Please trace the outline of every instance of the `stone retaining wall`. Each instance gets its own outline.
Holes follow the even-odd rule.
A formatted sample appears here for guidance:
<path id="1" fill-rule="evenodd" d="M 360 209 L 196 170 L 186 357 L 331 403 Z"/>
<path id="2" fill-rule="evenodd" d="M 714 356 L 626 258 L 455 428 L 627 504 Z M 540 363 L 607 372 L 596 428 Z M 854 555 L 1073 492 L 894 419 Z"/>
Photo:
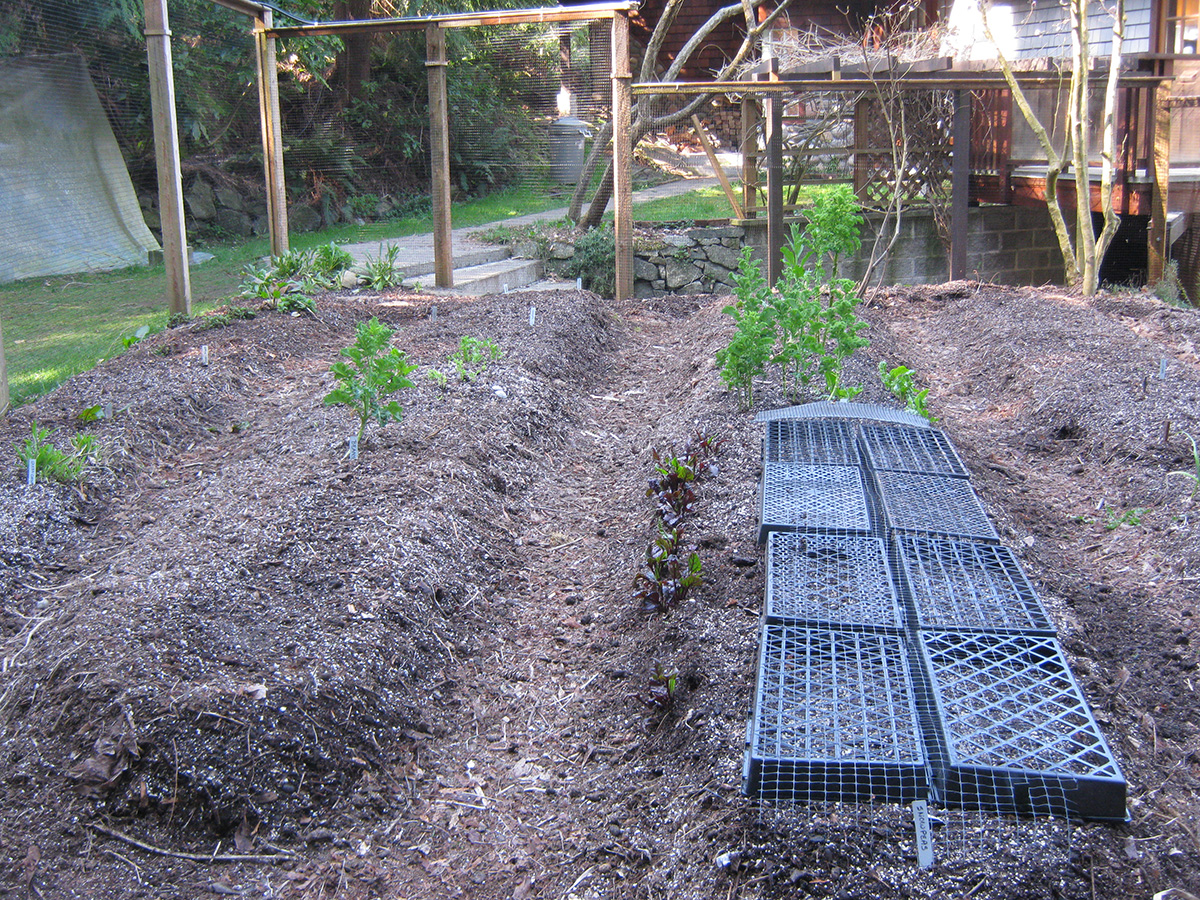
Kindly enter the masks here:
<path id="1" fill-rule="evenodd" d="M 752 221 L 737 225 L 688 228 L 639 233 L 635 242 L 634 271 L 636 296 L 652 296 L 667 293 L 698 293 L 725 292 L 733 287 L 732 272 L 737 268 L 742 246 L 750 246 L 756 259 L 766 259 L 766 221 Z M 1046 209 L 996 206 L 970 209 L 967 278 L 1013 285 L 1036 285 L 1063 282 L 1063 263 Z M 901 223 L 900 235 L 883 264 L 876 269 L 876 276 L 884 284 L 941 283 L 949 279 L 948 253 L 937 234 L 932 215 L 927 212 L 907 212 Z M 863 230 L 864 252 L 873 245 L 881 219 L 869 215 Z M 859 258 L 842 265 L 842 276 L 858 279 L 865 269 L 865 259 Z"/>

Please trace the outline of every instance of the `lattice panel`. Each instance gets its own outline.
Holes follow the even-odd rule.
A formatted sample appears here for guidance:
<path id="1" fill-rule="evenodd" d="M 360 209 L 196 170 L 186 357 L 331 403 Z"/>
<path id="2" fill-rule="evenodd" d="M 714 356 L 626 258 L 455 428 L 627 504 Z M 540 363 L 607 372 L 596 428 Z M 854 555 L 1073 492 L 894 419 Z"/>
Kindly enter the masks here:
<path id="1" fill-rule="evenodd" d="M 948 802 L 1017 807 L 1030 796 L 1064 796 L 1069 807 L 1055 812 L 1092 818 L 1124 819 L 1126 784 L 1054 638 L 1042 635 L 951 632 L 921 632 L 920 639 L 941 720 L 948 757 L 945 792 Z"/>
<path id="2" fill-rule="evenodd" d="M 747 791 L 770 799 L 805 800 L 874 800 L 900 802 L 923 797 L 928 785 L 923 744 L 919 732 L 903 637 L 895 633 L 809 629 L 789 623 L 767 623 L 763 628 L 755 714 L 751 721 L 745 772 Z"/>
<path id="3" fill-rule="evenodd" d="M 906 91 L 881 103 L 877 96 L 864 96 L 857 105 L 855 116 L 855 189 L 863 205 L 872 208 L 884 208 L 892 204 L 897 193 L 903 206 L 922 199 L 941 209 L 948 207 L 951 172 L 951 130 L 953 119 L 952 93 L 943 91 Z M 903 144 L 897 136 L 901 133 L 908 138 Z M 901 153 L 902 168 L 898 168 Z"/>
<path id="4" fill-rule="evenodd" d="M 846 535 L 837 536 L 778 532 L 770 535 L 767 551 L 767 576 L 765 614 L 769 620 L 789 620 L 800 623 L 901 629 L 905 623 L 893 583 L 883 540 L 878 537 Z"/>

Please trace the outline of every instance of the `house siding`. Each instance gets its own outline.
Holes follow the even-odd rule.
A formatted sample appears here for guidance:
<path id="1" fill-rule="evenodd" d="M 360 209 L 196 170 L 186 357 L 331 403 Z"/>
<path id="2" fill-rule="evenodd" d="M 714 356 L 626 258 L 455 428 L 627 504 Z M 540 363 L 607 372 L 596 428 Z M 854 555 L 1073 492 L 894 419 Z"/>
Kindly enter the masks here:
<path id="1" fill-rule="evenodd" d="M 1020 58 L 1063 58 L 1070 54 L 1070 35 L 1065 8 L 1056 0 L 1018 0 L 1013 5 L 1013 19 L 1016 24 L 1016 55 Z M 1126 0 L 1126 30 L 1123 50 L 1124 54 L 1151 53 L 1151 31 L 1152 19 L 1151 0 Z M 1106 56 L 1111 52 L 1112 36 L 1112 18 L 1102 3 L 1096 2 L 1089 6 L 1088 22 L 1092 57 Z"/>

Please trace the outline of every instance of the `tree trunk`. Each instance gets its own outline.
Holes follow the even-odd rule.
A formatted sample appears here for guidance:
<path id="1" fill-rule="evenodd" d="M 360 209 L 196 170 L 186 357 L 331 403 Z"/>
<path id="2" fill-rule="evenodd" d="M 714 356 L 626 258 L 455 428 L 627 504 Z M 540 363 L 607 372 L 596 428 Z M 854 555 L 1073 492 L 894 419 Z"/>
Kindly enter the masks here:
<path id="1" fill-rule="evenodd" d="M 370 79 L 370 63 L 371 35 L 361 34 L 359 35 L 348 35 L 343 38 L 343 49 L 336 58 L 336 74 L 343 105 L 354 99 L 361 98 L 363 83 Z M 338 0 L 334 5 L 334 15 L 336 19 L 351 20 L 363 20 L 371 17 L 372 0 Z"/>

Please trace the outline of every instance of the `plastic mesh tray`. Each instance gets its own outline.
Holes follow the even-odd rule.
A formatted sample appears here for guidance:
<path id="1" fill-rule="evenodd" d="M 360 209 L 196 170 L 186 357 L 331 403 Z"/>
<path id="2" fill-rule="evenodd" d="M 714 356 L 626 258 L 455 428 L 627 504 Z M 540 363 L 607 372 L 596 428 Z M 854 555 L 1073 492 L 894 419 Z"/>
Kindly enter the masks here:
<path id="1" fill-rule="evenodd" d="M 850 535 L 839 536 L 777 532 L 770 535 L 768 542 L 765 611 L 768 620 L 791 620 L 799 623 L 900 629 L 904 627 L 904 618 L 895 589 L 883 540 L 878 537 Z"/>
<path id="2" fill-rule="evenodd" d="M 921 632 L 920 641 L 941 723 L 946 753 L 943 790 L 946 803 L 1019 811 L 1115 820 L 1125 819 L 1126 783 L 1055 640 L 1045 635 L 945 632 Z"/>
<path id="3" fill-rule="evenodd" d="M 860 430 L 871 466 L 876 469 L 963 477 L 967 477 L 968 472 L 945 434 L 938 429 L 864 424 Z"/>
<path id="4" fill-rule="evenodd" d="M 814 419 L 823 418 L 869 420 L 902 424 L 918 427 L 929 427 L 929 423 L 922 417 L 907 410 L 878 404 L 857 403 L 842 401 L 819 401 L 811 403 L 770 410 L 761 411 L 755 415 L 756 421 L 765 422 L 786 419 Z"/>
<path id="5" fill-rule="evenodd" d="M 767 423 L 764 445 L 764 463 L 792 463 L 816 465 L 847 465 L 856 466 L 861 464 L 854 428 L 849 422 L 834 420 L 780 420 Z"/>
<path id="6" fill-rule="evenodd" d="M 778 464 L 764 464 L 760 502 L 760 519 L 759 542 L 765 541 L 767 534 L 773 531 L 842 531 L 852 533 L 870 533 L 872 526 L 861 468 L 853 466 Z"/>
<path id="7" fill-rule="evenodd" d="M 967 479 L 945 476 L 877 470 L 874 474 L 887 525 L 898 530 L 926 532 L 998 542 L 998 536 Z"/>
<path id="8" fill-rule="evenodd" d="M 1055 630 L 1038 599 L 1035 590 L 1010 550 L 1002 546 L 971 541 L 916 534 L 899 534 L 896 538 L 898 553 L 918 627 L 928 629 L 961 629 L 1006 630 L 1051 633 Z"/>
<path id="9" fill-rule="evenodd" d="M 897 633 L 810 629 L 789 623 L 767 623 L 763 628 L 755 712 L 750 726 L 744 771 L 746 792 L 774 800 L 872 800 L 903 803 L 927 795 L 928 777 L 924 749 L 917 722 L 903 636 Z"/>

